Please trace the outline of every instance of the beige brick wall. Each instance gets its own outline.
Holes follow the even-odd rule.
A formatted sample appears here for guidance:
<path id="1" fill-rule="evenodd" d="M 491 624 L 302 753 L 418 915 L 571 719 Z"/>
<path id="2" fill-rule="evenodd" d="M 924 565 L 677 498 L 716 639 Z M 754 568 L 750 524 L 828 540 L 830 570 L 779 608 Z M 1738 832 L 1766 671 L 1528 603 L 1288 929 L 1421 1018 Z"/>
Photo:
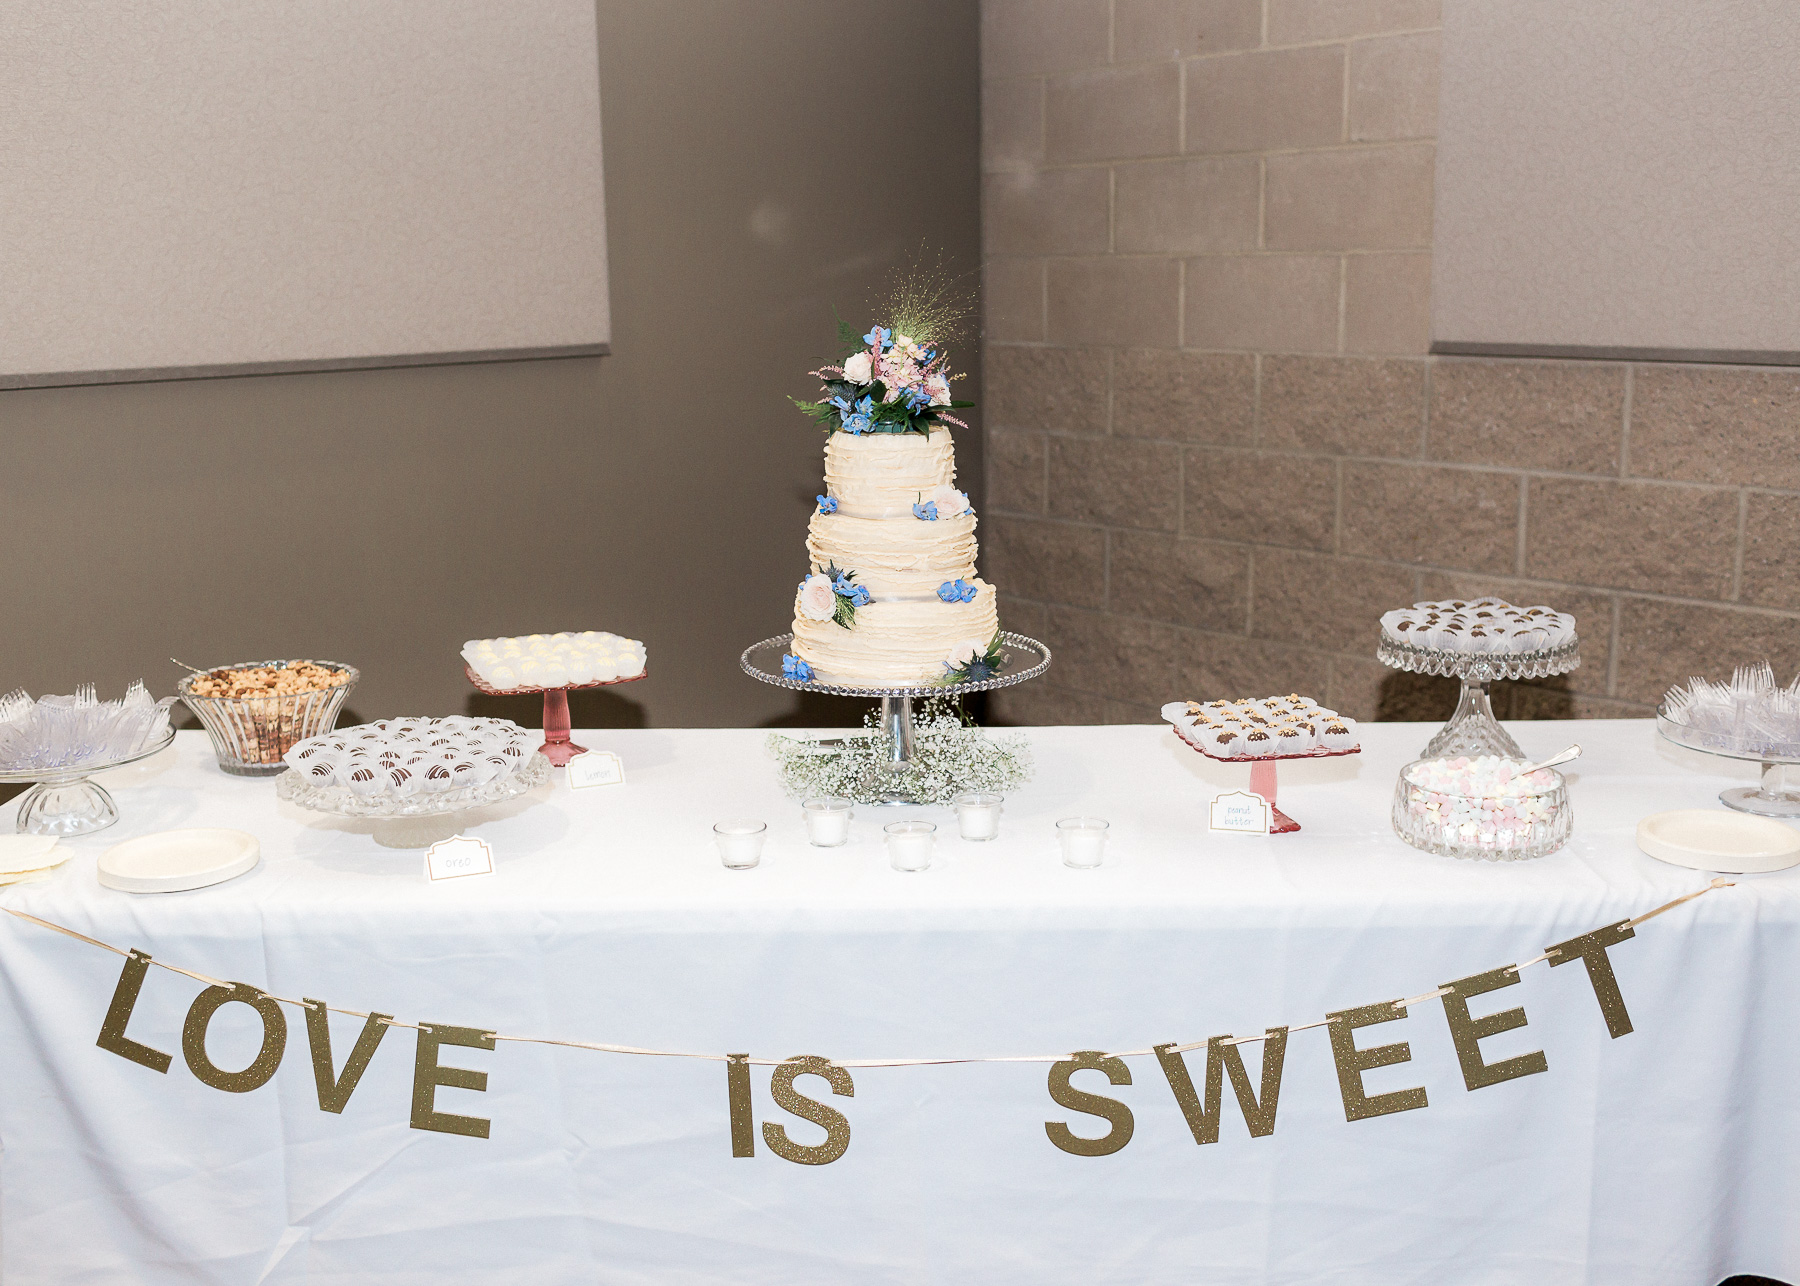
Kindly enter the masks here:
<path id="1" fill-rule="evenodd" d="M 1766 656 L 1785 674 L 1800 668 L 1800 372 L 1732 367 L 1427 358 L 1438 41 L 1436 0 L 982 0 L 987 505 L 983 530 L 985 571 L 1000 588 L 1004 623 L 1050 642 L 1058 659 L 1047 679 L 995 695 L 996 715 L 1019 722 L 1146 722 L 1165 699 L 1302 690 L 1363 719 L 1446 716 L 1453 697 L 1445 682 L 1392 675 L 1372 658 L 1380 612 L 1424 598 L 1490 592 L 1575 612 L 1584 640 L 1584 666 L 1560 681 L 1502 687 L 1496 703 L 1512 717 L 1642 716 L 1672 681 Z"/>

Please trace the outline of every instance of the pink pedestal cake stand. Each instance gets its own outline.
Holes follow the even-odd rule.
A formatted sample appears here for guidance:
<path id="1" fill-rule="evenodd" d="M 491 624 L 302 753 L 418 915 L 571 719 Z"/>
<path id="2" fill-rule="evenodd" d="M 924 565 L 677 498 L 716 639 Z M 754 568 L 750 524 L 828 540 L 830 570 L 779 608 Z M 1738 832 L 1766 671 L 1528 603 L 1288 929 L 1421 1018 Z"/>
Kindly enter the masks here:
<path id="1" fill-rule="evenodd" d="M 544 698 L 543 715 L 543 728 L 545 739 L 539 750 L 553 766 L 564 767 L 575 756 L 587 750 L 570 740 L 571 725 L 567 692 L 631 683 L 647 676 L 647 669 L 626 678 L 552 688 L 530 687 L 498 689 L 486 684 L 465 661 L 465 673 L 474 687 L 487 695 L 508 696 L 542 693 Z"/>
<path id="2" fill-rule="evenodd" d="M 1171 726 L 1179 737 L 1195 751 L 1218 762 L 1234 764 L 1246 764 L 1251 768 L 1249 790 L 1267 801 L 1271 811 L 1271 834 L 1284 834 L 1298 832 L 1302 826 L 1276 806 L 1277 788 L 1277 763 L 1286 760 L 1299 760 L 1341 757 L 1360 753 L 1360 745 L 1344 750 L 1319 749 L 1302 754 L 1256 758 L 1219 756 L 1210 752 L 1189 735 L 1191 729 L 1172 722 Z"/>

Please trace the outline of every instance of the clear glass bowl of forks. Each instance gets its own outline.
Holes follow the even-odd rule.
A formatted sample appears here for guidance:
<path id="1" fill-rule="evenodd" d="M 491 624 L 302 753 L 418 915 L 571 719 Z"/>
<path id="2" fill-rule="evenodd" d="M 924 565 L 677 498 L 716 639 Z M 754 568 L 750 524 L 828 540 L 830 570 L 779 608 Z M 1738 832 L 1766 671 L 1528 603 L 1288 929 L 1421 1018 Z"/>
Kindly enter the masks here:
<path id="1" fill-rule="evenodd" d="M 105 788 L 88 779 L 94 774 L 147 758 L 166 748 L 175 737 L 166 714 L 173 697 L 153 703 L 139 681 L 134 683 L 123 701 L 100 703 L 92 684 L 82 685 L 74 695 L 46 697 L 35 702 L 21 690 L 0 699 L 0 784 L 36 783 L 18 802 L 16 828 L 21 833 L 62 836 L 84 835 L 106 828 L 118 820 L 118 808 Z"/>

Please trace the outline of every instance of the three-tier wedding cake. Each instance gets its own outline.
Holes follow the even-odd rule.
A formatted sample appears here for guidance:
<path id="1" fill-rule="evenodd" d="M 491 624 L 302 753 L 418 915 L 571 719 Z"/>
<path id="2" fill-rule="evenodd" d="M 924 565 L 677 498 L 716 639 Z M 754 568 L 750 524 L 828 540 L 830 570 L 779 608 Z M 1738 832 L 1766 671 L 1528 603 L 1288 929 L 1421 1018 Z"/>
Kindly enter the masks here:
<path id="1" fill-rule="evenodd" d="M 897 688 L 992 676 L 1002 657 L 994 587 L 976 576 L 976 519 L 965 494 L 955 488 L 954 442 L 946 423 L 964 427 L 948 410 L 967 404 L 952 401 L 943 354 L 925 340 L 876 325 L 842 364 L 814 372 L 825 381 L 824 399 L 800 405 L 827 430 L 824 488 L 806 540 L 811 568 L 797 592 L 791 654 L 783 662 L 787 676 L 847 686 Z"/>

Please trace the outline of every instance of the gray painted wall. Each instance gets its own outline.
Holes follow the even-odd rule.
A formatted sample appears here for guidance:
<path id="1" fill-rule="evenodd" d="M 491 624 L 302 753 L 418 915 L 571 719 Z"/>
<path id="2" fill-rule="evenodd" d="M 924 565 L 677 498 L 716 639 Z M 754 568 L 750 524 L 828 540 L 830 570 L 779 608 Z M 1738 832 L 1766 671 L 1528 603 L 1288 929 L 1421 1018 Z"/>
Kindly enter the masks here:
<path id="1" fill-rule="evenodd" d="M 614 334 L 612 357 L 0 392 L 1 687 L 61 692 L 86 679 L 115 695 L 137 675 L 165 694 L 179 675 L 168 656 L 202 666 L 277 655 L 348 660 L 365 673 L 348 706 L 360 718 L 479 709 L 536 723 L 534 703 L 477 698 L 463 676 L 457 650 L 467 637 L 568 628 L 606 628 L 648 641 L 650 678 L 575 702 L 577 724 L 701 726 L 860 718 L 857 702 L 827 702 L 802 710 L 795 695 L 749 681 L 735 665 L 743 646 L 786 629 L 820 468 L 821 436 L 785 400 L 817 388 L 803 372 L 835 354 L 833 308 L 860 322 L 886 271 L 929 242 L 968 270 L 979 265 L 977 12 L 974 3 L 930 0 L 876 9 L 860 1 L 602 0 L 599 17 Z M 958 433 L 962 481 L 979 495 L 980 435 Z M 978 345 L 969 342 L 957 365 L 978 374 Z"/>

